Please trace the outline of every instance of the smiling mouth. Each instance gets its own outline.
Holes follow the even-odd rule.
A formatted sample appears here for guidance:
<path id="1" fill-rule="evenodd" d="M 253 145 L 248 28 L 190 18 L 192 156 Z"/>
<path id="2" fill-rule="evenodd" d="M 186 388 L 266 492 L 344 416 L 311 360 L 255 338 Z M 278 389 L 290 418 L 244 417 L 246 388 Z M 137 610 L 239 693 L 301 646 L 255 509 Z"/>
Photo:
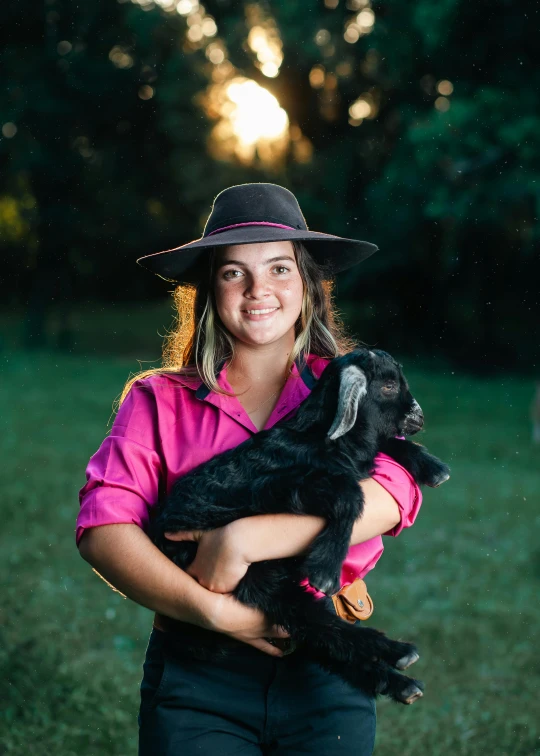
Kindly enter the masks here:
<path id="1" fill-rule="evenodd" d="M 264 314 L 268 314 L 280 308 L 277 307 L 272 307 L 274 308 L 256 309 L 251 309 L 243 310 L 245 313 L 253 315 Z"/>

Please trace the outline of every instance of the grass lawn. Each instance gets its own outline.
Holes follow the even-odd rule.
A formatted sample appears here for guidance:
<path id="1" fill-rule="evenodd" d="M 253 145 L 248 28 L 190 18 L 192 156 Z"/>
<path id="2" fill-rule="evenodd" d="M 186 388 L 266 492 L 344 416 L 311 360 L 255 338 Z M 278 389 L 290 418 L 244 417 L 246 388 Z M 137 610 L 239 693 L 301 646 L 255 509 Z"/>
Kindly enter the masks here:
<path id="1" fill-rule="evenodd" d="M 423 372 L 407 358 L 403 360 L 413 391 L 424 409 L 428 425 L 420 440 L 452 466 L 452 479 L 439 490 L 427 490 L 417 524 L 396 538 L 385 538 L 386 553 L 366 580 L 376 608 L 369 624 L 395 636 L 416 641 L 422 655 L 412 672 L 427 683 L 425 697 L 410 708 L 379 699 L 376 756 L 468 754 L 527 755 L 540 752 L 540 666 L 537 635 L 540 618 L 540 558 L 539 533 L 540 448 L 531 444 L 527 409 L 533 392 L 532 381 L 509 377 L 481 381 L 461 374 Z M 78 555 L 74 540 L 79 488 L 85 483 L 85 466 L 106 435 L 114 401 L 129 373 L 140 369 L 135 359 L 88 352 L 69 356 L 48 352 L 26 353 L 16 350 L 3 354 L 0 393 L 2 412 L 1 454 L 4 464 L 1 543 L 2 609 L 0 659 L 4 693 L 0 724 L 0 753 L 12 755 L 129 756 L 137 752 L 138 687 L 153 614 L 110 589 Z M 157 360 L 160 348 L 147 352 Z"/>

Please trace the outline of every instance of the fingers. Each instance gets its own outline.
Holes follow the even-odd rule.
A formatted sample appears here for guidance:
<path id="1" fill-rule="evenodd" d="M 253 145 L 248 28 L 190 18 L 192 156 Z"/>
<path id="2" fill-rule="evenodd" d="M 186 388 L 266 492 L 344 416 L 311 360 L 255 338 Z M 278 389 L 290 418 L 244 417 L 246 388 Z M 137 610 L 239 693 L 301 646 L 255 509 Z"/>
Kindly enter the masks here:
<path id="1" fill-rule="evenodd" d="M 190 541 L 194 541 L 198 540 L 197 534 L 198 535 L 197 531 L 179 531 L 175 532 L 165 532 L 164 535 L 167 539 L 175 541 L 183 541 L 181 540 Z"/>
<path id="2" fill-rule="evenodd" d="M 259 638 L 248 642 L 248 645 L 250 645 L 269 655 L 276 657 L 282 657 L 283 653 L 280 649 L 274 646 L 263 638 Z"/>

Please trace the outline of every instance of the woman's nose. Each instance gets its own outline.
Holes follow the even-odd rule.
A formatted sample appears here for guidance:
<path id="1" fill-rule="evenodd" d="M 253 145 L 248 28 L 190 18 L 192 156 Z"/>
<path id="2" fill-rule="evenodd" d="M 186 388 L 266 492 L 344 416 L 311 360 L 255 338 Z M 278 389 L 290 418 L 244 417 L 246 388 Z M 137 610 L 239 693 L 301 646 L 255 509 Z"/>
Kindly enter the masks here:
<path id="1" fill-rule="evenodd" d="M 268 282 L 264 276 L 251 275 L 249 279 L 246 290 L 246 295 L 258 299 L 269 295 Z"/>

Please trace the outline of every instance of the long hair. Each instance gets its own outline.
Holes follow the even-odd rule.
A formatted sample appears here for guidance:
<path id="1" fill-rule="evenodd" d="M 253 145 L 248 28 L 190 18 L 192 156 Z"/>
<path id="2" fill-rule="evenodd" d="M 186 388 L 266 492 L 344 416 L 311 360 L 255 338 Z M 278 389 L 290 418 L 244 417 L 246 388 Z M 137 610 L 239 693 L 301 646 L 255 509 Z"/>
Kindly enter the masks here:
<path id="1" fill-rule="evenodd" d="M 234 358 L 235 346 L 234 339 L 222 322 L 217 311 L 214 289 L 216 250 L 211 249 L 207 276 L 196 286 L 179 284 L 172 292 L 176 311 L 172 327 L 165 337 L 161 367 L 141 371 L 128 379 L 119 400 L 120 406 L 135 381 L 153 375 L 176 373 L 199 378 L 212 390 L 218 393 L 227 394 L 217 383 L 218 366 L 224 361 L 230 362 Z M 296 261 L 303 283 L 303 298 L 301 312 L 295 324 L 295 340 L 287 365 L 288 371 L 296 359 L 304 366 L 308 353 L 331 359 L 353 349 L 356 344 L 348 337 L 335 307 L 332 294 L 333 280 L 313 258 L 301 242 L 292 241 Z"/>

